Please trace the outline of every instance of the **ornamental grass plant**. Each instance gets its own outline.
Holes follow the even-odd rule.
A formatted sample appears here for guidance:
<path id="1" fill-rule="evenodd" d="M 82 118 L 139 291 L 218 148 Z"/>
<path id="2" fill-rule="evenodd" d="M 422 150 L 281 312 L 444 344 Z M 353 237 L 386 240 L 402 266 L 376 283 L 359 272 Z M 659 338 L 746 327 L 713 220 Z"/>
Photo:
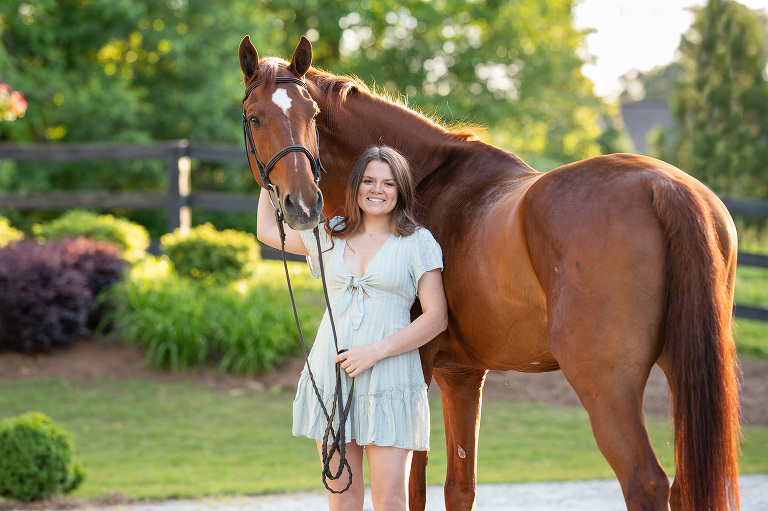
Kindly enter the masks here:
<path id="1" fill-rule="evenodd" d="M 222 279 L 192 279 L 179 276 L 167 258 L 147 257 L 143 262 L 135 266 L 126 280 L 103 296 L 116 306 L 107 319 L 113 325 L 113 334 L 123 342 L 146 346 L 148 362 L 154 367 L 176 370 L 215 363 L 223 370 L 238 373 L 253 373 L 273 368 L 288 356 L 300 354 L 300 344 L 289 298 L 283 282 L 274 280 L 276 261 L 262 262 L 251 278 L 234 281 Z M 309 343 L 314 338 L 323 310 L 322 296 L 316 284 L 303 268 L 294 268 L 292 277 L 306 339 Z"/>

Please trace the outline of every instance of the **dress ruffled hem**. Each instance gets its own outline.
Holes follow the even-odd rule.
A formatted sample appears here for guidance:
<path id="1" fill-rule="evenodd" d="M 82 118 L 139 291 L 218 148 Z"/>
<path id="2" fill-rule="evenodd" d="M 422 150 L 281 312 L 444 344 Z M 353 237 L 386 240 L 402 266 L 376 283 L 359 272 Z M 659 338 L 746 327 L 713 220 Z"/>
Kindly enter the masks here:
<path id="1" fill-rule="evenodd" d="M 346 442 L 354 440 L 360 445 L 390 446 L 412 450 L 429 450 L 430 421 L 426 385 L 411 384 L 386 389 L 382 392 L 359 395 L 354 395 L 345 429 Z M 327 421 L 307 374 L 302 372 L 293 406 L 293 435 L 322 440 L 327 426 Z M 335 396 L 332 389 L 327 392 L 322 388 L 318 387 L 327 411 L 331 412 Z M 333 426 L 338 427 L 338 409 Z M 343 397 L 346 405 L 347 392 Z"/>

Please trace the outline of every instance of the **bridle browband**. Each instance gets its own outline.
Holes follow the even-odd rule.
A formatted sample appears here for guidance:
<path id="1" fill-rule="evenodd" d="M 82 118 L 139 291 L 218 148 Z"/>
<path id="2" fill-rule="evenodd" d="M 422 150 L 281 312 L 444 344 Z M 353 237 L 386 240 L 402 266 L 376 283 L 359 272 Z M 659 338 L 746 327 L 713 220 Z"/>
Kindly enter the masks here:
<path id="1" fill-rule="evenodd" d="M 269 175 L 275 164 L 284 156 L 292 152 L 299 152 L 305 154 L 309 160 L 314 175 L 314 179 L 316 184 L 320 182 L 321 173 L 327 173 L 320 160 L 319 151 L 319 131 L 315 122 L 316 137 L 318 150 L 318 155 L 316 159 L 312 154 L 305 146 L 298 144 L 293 144 L 285 147 L 276 153 L 265 165 L 259 157 L 252 134 L 251 129 L 249 129 L 247 116 L 245 108 L 245 102 L 253 90 L 257 87 L 262 84 L 261 80 L 256 80 L 247 87 L 242 101 L 243 105 L 243 121 L 244 141 L 246 145 L 246 150 L 253 156 L 260 174 L 264 187 L 277 193 L 276 188 L 269 179 Z M 305 82 L 297 78 L 289 77 L 275 77 L 275 83 L 295 83 L 307 89 Z M 251 164 L 249 157 L 249 167 Z"/>

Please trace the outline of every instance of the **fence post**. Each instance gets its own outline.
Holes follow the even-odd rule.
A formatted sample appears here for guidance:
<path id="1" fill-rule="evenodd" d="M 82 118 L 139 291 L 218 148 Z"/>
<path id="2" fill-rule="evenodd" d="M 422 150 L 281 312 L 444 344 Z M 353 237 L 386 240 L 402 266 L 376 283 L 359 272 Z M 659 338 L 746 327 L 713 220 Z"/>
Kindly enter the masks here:
<path id="1" fill-rule="evenodd" d="M 191 162 L 189 156 L 189 142 L 185 140 L 180 140 L 171 146 L 168 161 L 168 232 L 172 232 L 178 228 L 183 236 L 188 234 L 191 224 L 191 214 L 188 204 L 188 197 L 190 193 L 190 180 Z"/>

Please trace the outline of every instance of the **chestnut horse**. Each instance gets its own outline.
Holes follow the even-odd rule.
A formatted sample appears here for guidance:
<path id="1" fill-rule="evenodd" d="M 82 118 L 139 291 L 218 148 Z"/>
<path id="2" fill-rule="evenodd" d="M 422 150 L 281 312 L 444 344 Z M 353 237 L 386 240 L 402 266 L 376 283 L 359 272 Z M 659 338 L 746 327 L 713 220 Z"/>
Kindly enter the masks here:
<path id="1" fill-rule="evenodd" d="M 312 44 L 302 36 L 290 62 L 274 58 L 260 59 L 248 36 L 240 43 L 239 58 L 245 81 L 244 125 L 252 170 L 258 167 L 256 154 L 270 159 L 266 173 L 253 171 L 256 181 L 276 188 L 289 226 L 304 230 L 343 211 L 345 183 L 356 159 L 371 144 L 393 145 L 410 160 L 417 192 L 418 218 L 440 243 L 444 256 L 444 285 L 450 311 L 448 330 L 420 349 L 426 384 L 434 378 L 441 390 L 448 456 L 445 502 L 449 511 L 475 508 L 477 445 L 483 383 L 488 370 L 535 372 L 562 370 L 588 412 L 596 443 L 619 479 L 628 510 L 739 510 L 738 460 L 739 436 L 737 364 L 731 330 L 733 287 L 737 251 L 735 225 L 721 201 L 701 183 L 668 163 L 637 155 L 619 154 L 586 159 L 545 173 L 536 172 L 513 154 L 480 141 L 470 135 L 452 132 L 419 114 L 373 93 L 358 81 L 312 69 Z M 672 487 L 651 446 L 643 416 L 643 393 L 652 366 L 658 363 L 668 379 L 674 410 L 675 479 Z M 414 455 L 409 488 L 411 510 L 425 510 L 426 452 Z M 327 173 L 317 182 L 320 155 Z"/>

